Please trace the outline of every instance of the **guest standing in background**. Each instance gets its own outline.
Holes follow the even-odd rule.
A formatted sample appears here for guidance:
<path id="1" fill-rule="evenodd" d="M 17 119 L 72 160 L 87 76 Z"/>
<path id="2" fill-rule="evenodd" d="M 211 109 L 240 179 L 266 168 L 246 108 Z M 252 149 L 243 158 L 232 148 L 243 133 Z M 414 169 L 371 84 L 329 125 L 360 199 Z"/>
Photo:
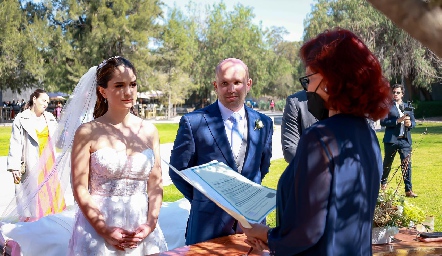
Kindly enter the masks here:
<path id="1" fill-rule="evenodd" d="M 412 191 L 411 172 L 411 164 L 412 146 L 411 129 L 415 127 L 415 121 L 413 109 L 409 104 L 402 101 L 404 94 L 404 86 L 400 84 L 396 84 L 392 86 L 393 98 L 393 104 L 390 109 L 387 117 L 380 121 L 381 126 L 385 126 L 385 133 L 383 138 L 385 155 L 383 163 L 382 188 L 386 189 L 389 175 L 394 158 L 398 151 L 401 161 L 401 167 L 402 175 L 405 187 L 405 191 L 406 197 L 417 197 L 418 195 Z"/>
<path id="2" fill-rule="evenodd" d="M 55 149 L 52 137 L 56 128 L 57 124 L 55 117 L 49 112 L 45 111 L 49 102 L 49 97 L 45 91 L 41 89 L 37 89 L 30 95 L 29 108 L 18 114 L 15 118 L 13 123 L 7 160 L 7 168 L 12 174 L 16 190 L 17 201 L 28 201 L 31 191 L 44 181 L 46 172 L 50 171 L 51 164 L 47 166 L 39 166 L 39 158 L 51 158 L 51 163 L 55 160 Z M 26 209 L 17 209 L 23 221 L 32 221 L 50 213 L 40 213 L 40 206 L 47 200 L 45 193 L 41 190 Z M 58 212 L 64 209 L 64 205 L 58 205 L 60 206 L 53 209 Z M 28 179 L 33 179 L 26 182 L 27 186 L 20 183 Z M 50 188 L 52 190 L 57 188 Z"/>

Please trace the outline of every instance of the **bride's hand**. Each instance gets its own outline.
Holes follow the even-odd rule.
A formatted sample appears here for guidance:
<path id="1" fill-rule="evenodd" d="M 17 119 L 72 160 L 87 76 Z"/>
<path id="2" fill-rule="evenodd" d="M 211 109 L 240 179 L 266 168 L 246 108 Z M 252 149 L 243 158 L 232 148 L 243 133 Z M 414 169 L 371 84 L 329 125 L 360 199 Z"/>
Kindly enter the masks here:
<path id="1" fill-rule="evenodd" d="M 117 227 L 108 227 L 101 235 L 107 243 L 111 244 L 112 245 L 118 250 L 124 251 L 124 248 L 132 248 L 137 246 L 137 242 L 139 242 L 139 238 L 134 238 L 135 232 L 128 231 L 124 229 Z"/>
<path id="2" fill-rule="evenodd" d="M 141 224 L 135 231 L 135 238 L 138 238 L 142 240 L 147 237 L 150 233 L 152 233 L 155 228 L 148 224 Z"/>

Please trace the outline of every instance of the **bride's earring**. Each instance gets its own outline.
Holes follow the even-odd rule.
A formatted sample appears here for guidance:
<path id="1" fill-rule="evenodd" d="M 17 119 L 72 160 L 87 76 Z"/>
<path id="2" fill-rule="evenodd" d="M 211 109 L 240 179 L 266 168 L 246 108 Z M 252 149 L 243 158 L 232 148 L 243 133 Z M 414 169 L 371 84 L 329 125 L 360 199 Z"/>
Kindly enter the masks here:
<path id="1" fill-rule="evenodd" d="M 104 103 L 107 103 L 107 99 L 105 97 L 104 99 Z"/>

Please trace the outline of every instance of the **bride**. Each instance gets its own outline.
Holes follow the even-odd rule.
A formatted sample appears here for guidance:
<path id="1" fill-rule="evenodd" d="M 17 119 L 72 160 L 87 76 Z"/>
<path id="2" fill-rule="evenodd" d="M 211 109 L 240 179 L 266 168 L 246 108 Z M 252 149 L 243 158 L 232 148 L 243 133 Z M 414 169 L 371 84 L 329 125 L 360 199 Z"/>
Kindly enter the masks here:
<path id="1" fill-rule="evenodd" d="M 166 250 L 165 240 L 157 223 L 162 201 L 162 184 L 161 163 L 158 132 L 154 125 L 135 116 L 129 111 L 133 106 L 137 96 L 136 70 L 129 61 L 121 57 L 112 57 L 101 64 L 96 70 L 96 91 L 97 97 L 93 115 L 94 120 L 80 126 L 75 133 L 71 159 L 71 179 L 74 197 L 80 209 L 77 215 L 72 237 L 69 246 L 69 255 L 114 255 L 118 251 L 132 255 L 145 255 Z"/>
<path id="2" fill-rule="evenodd" d="M 121 57 L 113 57 L 104 61 L 98 67 L 93 67 L 82 77 L 64 111 L 58 128 L 57 145 L 62 151 L 53 170 L 60 177 L 62 184 L 69 184 L 69 176 L 71 176 L 73 194 L 79 209 L 76 215 L 69 242 L 68 255 L 146 255 L 167 250 L 166 242 L 158 221 L 162 200 L 162 183 L 158 132 L 154 125 L 130 113 L 137 96 L 136 71 L 133 65 L 127 60 Z M 6 236 L 18 232 L 19 228 L 4 225 L 1 232 Z M 57 223 L 70 222 L 72 216 L 67 211 L 59 216 Z M 56 217 L 48 216 L 35 223 L 25 223 L 30 228 Z M 179 209 L 188 208 L 180 203 Z M 167 214 L 167 208 L 161 215 Z M 180 222 L 178 226 L 186 224 Z"/>

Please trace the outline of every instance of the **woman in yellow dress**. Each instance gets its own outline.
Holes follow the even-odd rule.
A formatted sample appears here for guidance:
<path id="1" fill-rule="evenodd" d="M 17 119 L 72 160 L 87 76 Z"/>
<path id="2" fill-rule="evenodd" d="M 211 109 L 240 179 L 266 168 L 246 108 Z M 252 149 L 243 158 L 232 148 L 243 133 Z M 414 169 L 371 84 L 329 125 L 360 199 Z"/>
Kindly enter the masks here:
<path id="1" fill-rule="evenodd" d="M 16 202 L 19 207 L 10 206 L 7 208 L 17 210 L 21 221 L 33 221 L 51 213 L 59 212 L 65 208 L 61 193 L 57 176 L 49 175 L 55 159 L 55 148 L 52 137 L 57 125 L 55 117 L 49 112 L 45 111 L 49 102 L 49 98 L 46 92 L 41 89 L 37 89 L 31 94 L 27 109 L 17 115 L 14 120 L 11 133 L 9 152 L 7 160 L 7 168 L 12 174 L 16 191 Z M 60 200 L 54 200 L 54 198 L 60 198 Z M 49 181 L 44 183 L 45 179 Z M 24 204 L 21 202 L 29 202 Z"/>

